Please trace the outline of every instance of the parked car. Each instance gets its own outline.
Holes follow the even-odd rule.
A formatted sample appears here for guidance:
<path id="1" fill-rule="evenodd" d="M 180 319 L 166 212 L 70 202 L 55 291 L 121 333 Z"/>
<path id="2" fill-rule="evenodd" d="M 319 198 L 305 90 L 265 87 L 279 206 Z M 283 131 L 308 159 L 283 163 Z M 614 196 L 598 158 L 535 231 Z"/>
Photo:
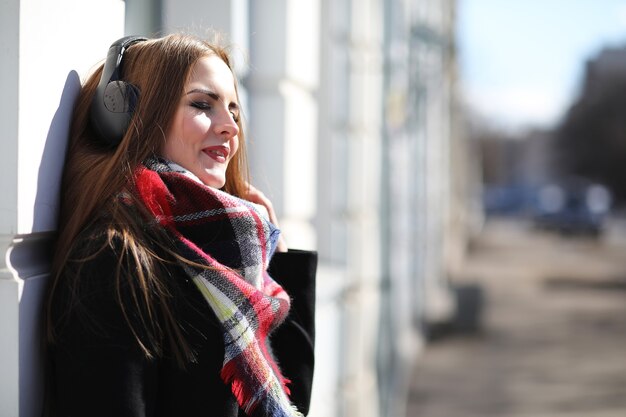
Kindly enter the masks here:
<path id="1" fill-rule="evenodd" d="M 493 185 L 485 186 L 483 190 L 483 208 L 487 216 L 499 216 L 518 217 L 526 215 L 531 203 L 533 195 L 533 191 L 529 186 L 518 184 L 507 184 L 503 185 Z"/>
<path id="2" fill-rule="evenodd" d="M 579 179 L 570 179 L 557 183 L 549 184 L 539 188 L 533 218 L 535 226 L 542 229 L 554 231 L 568 235 L 581 235 L 598 236 L 602 233 L 606 219 L 610 209 L 612 198 L 608 189 L 603 185 Z"/>

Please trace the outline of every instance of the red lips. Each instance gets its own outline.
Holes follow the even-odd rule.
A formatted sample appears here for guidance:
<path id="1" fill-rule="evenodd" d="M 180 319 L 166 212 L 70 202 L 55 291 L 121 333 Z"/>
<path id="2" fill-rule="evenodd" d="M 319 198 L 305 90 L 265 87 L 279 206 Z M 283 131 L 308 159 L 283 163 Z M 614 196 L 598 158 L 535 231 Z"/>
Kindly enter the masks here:
<path id="1" fill-rule="evenodd" d="M 218 146 L 214 146 L 208 147 L 203 149 L 203 152 L 216 161 L 222 163 L 226 162 L 230 153 L 230 149 L 226 146 L 220 145 Z"/>

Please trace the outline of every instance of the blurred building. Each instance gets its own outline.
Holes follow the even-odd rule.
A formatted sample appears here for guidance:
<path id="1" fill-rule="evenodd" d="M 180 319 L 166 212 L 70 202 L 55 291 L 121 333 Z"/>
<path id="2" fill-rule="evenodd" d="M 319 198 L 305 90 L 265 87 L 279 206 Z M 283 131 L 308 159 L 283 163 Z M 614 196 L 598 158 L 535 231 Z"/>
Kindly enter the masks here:
<path id="1" fill-rule="evenodd" d="M 584 78 L 582 81 L 580 96 L 587 94 L 592 96 L 604 93 L 603 90 L 610 89 L 612 84 L 623 80 L 626 69 L 626 45 L 619 47 L 607 47 L 603 48 L 596 54 L 588 59 L 585 66 Z"/>
<path id="2" fill-rule="evenodd" d="M 242 99 L 248 126 L 253 180 L 273 201 L 290 247 L 319 250 L 317 362 L 311 416 L 403 416 L 408 381 L 430 325 L 451 319 L 455 305 L 448 278 L 462 254 L 470 218 L 468 208 L 474 165 L 462 134 L 456 96 L 455 0 L 126 0 L 96 0 L 86 6 L 76 0 L 11 0 L 0 3 L 0 48 L 3 52 L 0 83 L 7 96 L 0 117 L 6 135 L 0 146 L 4 174 L 0 182 L 5 198 L 0 204 L 0 238 L 7 261 L 0 271 L 0 366 L 0 415 L 38 416 L 41 368 L 36 348 L 38 304 L 46 278 L 48 251 L 54 235 L 58 185 L 68 121 L 80 74 L 84 76 L 105 53 L 111 41 L 126 34 L 160 34 L 181 30 L 205 36 L 207 27 L 222 31 L 235 46 L 237 70 L 243 84 Z M 32 99 L 39 103 L 36 121 L 28 107 Z"/>
<path id="3" fill-rule="evenodd" d="M 555 154 L 554 132 L 550 130 L 533 129 L 517 134 L 502 132 L 479 136 L 474 139 L 480 143 L 482 155 L 482 179 L 486 186 L 519 186 L 536 187 L 554 179 L 559 173 L 558 158 Z"/>

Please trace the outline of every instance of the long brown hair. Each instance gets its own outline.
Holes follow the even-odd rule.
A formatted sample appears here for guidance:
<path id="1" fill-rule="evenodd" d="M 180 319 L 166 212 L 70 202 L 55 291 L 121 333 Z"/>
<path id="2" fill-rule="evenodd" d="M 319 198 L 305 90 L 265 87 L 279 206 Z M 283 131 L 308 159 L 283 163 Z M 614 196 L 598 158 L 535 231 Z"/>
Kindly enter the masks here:
<path id="1" fill-rule="evenodd" d="M 133 189 L 133 173 L 146 158 L 159 153 L 193 65 L 204 56 L 217 55 L 232 69 L 228 54 L 224 48 L 189 35 L 175 34 L 134 44 L 125 52 L 122 79 L 139 87 L 140 97 L 129 128 L 117 149 L 108 149 L 99 144 L 89 122 L 89 109 L 102 72 L 102 65 L 85 81 L 75 105 L 63 177 L 58 239 L 52 267 L 52 280 L 48 297 L 46 326 L 47 341 L 53 344 L 55 340 L 55 324 L 51 320 L 55 293 L 61 279 L 70 281 L 63 283 L 72 291 L 80 285 L 80 273 L 66 274 L 64 269 L 76 251 L 79 237 L 93 219 L 103 222 L 107 243 L 112 246 L 115 239 L 120 252 L 116 282 L 118 301 L 139 345 L 148 358 L 162 353 L 162 339 L 170 346 L 180 365 L 191 358 L 192 354 L 181 336 L 181 330 L 169 307 L 170 294 L 161 280 L 159 270 L 166 261 L 155 253 L 155 245 L 167 251 L 169 242 L 164 233 L 157 231 L 147 232 L 137 213 L 142 211 L 142 205 L 131 192 L 127 195 L 134 200 L 132 205 L 121 203 L 120 193 Z M 245 193 L 248 175 L 242 122 L 239 118 L 239 148 L 228 166 L 224 191 L 240 197 Z M 141 337 L 126 312 L 134 307 L 139 314 L 142 325 L 141 334 L 148 334 L 147 340 Z M 133 291 L 131 298 L 136 306 L 125 305 L 119 292 L 122 286 Z M 156 314 L 163 318 L 163 329 L 153 319 Z M 123 268 L 138 272 L 132 275 L 120 273 Z M 93 248 L 94 255 L 103 248 Z M 122 281 L 133 279 L 131 285 Z"/>

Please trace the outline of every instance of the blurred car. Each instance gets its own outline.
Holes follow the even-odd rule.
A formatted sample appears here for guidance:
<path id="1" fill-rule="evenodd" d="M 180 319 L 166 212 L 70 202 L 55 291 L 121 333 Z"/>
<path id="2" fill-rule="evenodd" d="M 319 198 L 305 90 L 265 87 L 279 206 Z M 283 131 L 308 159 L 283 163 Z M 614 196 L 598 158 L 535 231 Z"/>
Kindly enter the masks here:
<path id="1" fill-rule="evenodd" d="M 610 210 L 612 199 L 610 192 L 606 187 L 600 184 L 578 179 L 574 180 L 570 179 L 559 183 L 545 185 L 538 190 L 535 212 L 533 218 L 535 226 L 542 229 L 554 231 L 567 235 L 579 235 L 598 236 L 602 233 L 607 216 Z"/>
<path id="2" fill-rule="evenodd" d="M 531 188 L 527 186 L 518 184 L 508 184 L 504 185 L 493 185 L 485 186 L 483 190 L 483 208 L 487 216 L 502 216 L 517 217 L 526 215 L 531 202 L 533 193 Z"/>

